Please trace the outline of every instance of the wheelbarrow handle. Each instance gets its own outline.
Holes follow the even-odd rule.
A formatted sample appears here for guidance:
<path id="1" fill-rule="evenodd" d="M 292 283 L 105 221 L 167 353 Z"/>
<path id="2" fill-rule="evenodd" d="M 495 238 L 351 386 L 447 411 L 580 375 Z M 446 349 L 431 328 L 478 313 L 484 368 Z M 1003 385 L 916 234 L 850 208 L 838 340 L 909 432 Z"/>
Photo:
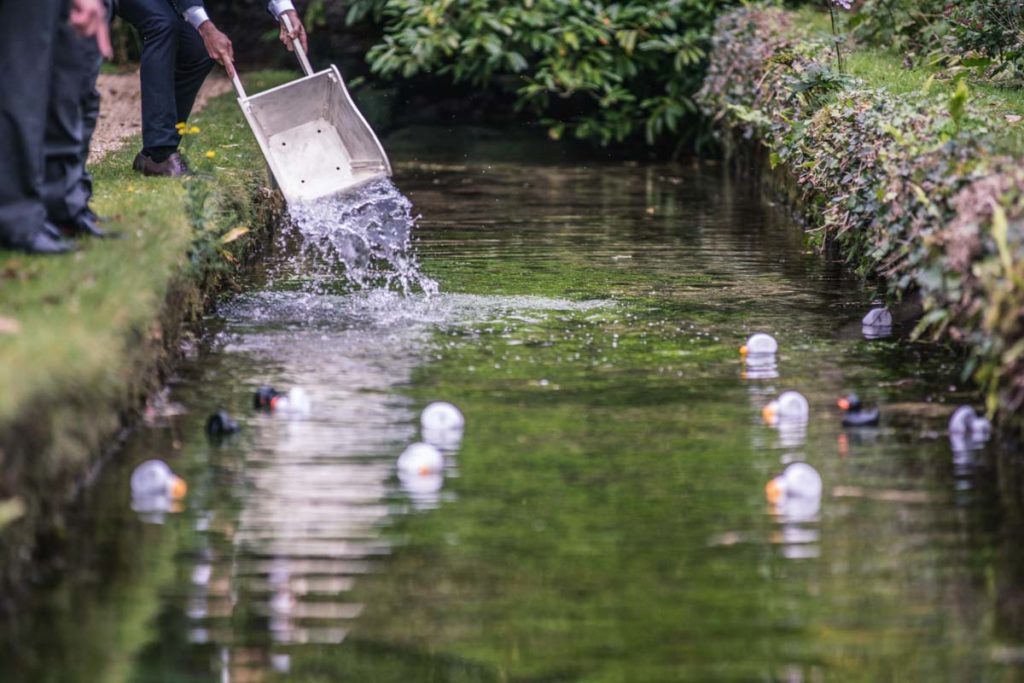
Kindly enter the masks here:
<path id="1" fill-rule="evenodd" d="M 232 75 L 232 81 L 237 94 L 240 100 L 246 100 L 247 96 L 243 86 L 236 71 Z"/>
<path id="2" fill-rule="evenodd" d="M 313 71 L 307 56 L 302 46 L 301 41 L 297 39 L 293 39 L 292 44 L 301 66 L 306 76 L 313 75 Z M 289 34 L 292 34 L 293 30 L 292 23 L 286 13 L 282 13 L 280 18 Z"/>

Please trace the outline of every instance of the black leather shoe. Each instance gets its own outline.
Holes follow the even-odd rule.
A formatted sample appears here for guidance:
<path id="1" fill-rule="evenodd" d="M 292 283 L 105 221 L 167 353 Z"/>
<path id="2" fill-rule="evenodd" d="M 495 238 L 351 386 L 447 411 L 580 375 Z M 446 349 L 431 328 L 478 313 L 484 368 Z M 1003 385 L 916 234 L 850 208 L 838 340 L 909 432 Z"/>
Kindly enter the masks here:
<path id="1" fill-rule="evenodd" d="M 92 211 L 88 210 L 80 215 L 76 221 L 68 223 L 63 223 L 58 226 L 63 234 L 68 237 L 78 237 L 85 236 L 103 239 L 120 238 L 123 234 L 116 232 L 112 232 L 101 229 L 97 223 L 97 218 Z"/>
<path id="2" fill-rule="evenodd" d="M 91 209 L 93 208 L 87 206 L 82 215 L 89 217 L 93 221 L 98 224 L 109 222 L 112 218 L 109 216 L 99 216 Z"/>
<path id="3" fill-rule="evenodd" d="M 177 151 L 161 162 L 156 162 L 141 152 L 135 158 L 132 169 L 147 176 L 155 176 L 178 177 L 192 175 L 191 169 Z"/>
<path id="4" fill-rule="evenodd" d="M 38 254 L 47 255 L 62 254 L 71 252 L 75 250 L 77 245 L 72 241 L 59 238 L 54 238 L 47 229 L 39 231 L 31 238 L 25 244 L 19 245 L 20 250 L 30 254 Z"/>

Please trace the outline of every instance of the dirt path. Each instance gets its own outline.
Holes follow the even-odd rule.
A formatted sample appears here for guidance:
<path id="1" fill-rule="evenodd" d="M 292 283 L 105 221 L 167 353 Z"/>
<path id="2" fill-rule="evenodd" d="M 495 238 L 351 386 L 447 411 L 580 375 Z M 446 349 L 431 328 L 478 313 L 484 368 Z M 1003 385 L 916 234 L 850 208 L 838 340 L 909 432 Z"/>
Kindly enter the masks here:
<path id="1" fill-rule="evenodd" d="M 99 119 L 92 143 L 89 161 L 93 164 L 111 151 L 120 147 L 127 138 L 141 131 L 141 109 L 139 75 L 137 71 L 132 73 L 122 74 L 100 74 L 98 81 L 98 88 L 101 94 L 101 106 Z M 200 111 L 209 99 L 230 90 L 231 86 L 230 80 L 222 73 L 214 72 L 205 82 L 194 107 L 194 111 Z"/>

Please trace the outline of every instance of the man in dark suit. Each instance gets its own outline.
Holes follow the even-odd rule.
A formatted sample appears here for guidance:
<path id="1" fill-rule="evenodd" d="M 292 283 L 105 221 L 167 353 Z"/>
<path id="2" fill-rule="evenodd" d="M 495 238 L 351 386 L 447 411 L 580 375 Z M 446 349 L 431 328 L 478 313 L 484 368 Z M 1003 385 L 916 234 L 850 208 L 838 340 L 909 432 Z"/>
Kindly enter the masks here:
<path id="1" fill-rule="evenodd" d="M 0 1 L 0 87 L 0 243 L 7 247 L 32 253 L 51 254 L 66 253 L 74 248 L 73 243 L 63 239 L 60 229 L 49 220 L 43 199 L 44 147 L 49 110 L 51 106 L 51 78 L 60 72 L 66 44 L 59 39 L 58 31 L 66 20 L 80 34 L 94 38 L 103 54 L 110 57 L 111 50 L 104 7 L 100 0 L 33 0 L 29 2 Z"/>
<path id="2" fill-rule="evenodd" d="M 179 176 L 190 173 L 188 167 L 178 152 L 181 136 L 175 124 L 187 121 L 200 87 L 216 61 L 222 64 L 230 76 L 234 75 L 232 43 L 210 19 L 201 0 L 118 0 L 118 13 L 136 28 L 143 41 L 140 78 L 142 95 L 143 149 L 135 158 L 132 168 L 146 175 Z M 294 28 L 293 35 L 306 45 L 305 31 L 290 0 L 272 0 L 267 8 L 277 20 L 287 12 Z M 282 40 L 288 37 L 282 27 Z"/>
<path id="3" fill-rule="evenodd" d="M 50 102 L 44 144 L 44 161 L 43 198 L 49 220 L 60 228 L 65 235 L 103 237 L 107 234 L 97 225 L 98 219 L 89 205 L 92 195 L 92 178 L 86 167 L 92 135 L 98 118 L 100 95 L 95 86 L 103 58 L 96 40 L 78 34 L 69 23 L 58 27 L 50 89 Z M 110 0 L 103 4 L 109 18 L 111 10 Z"/>

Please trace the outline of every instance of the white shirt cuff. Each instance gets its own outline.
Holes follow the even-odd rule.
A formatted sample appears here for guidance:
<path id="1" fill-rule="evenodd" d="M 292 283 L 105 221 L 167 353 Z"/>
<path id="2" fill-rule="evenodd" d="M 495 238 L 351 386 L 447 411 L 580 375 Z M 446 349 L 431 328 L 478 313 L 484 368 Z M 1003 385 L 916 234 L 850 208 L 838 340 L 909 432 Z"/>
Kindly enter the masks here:
<path id="1" fill-rule="evenodd" d="M 185 10 L 184 17 L 194 28 L 198 29 L 200 25 L 209 20 L 209 17 L 204 7 L 197 6 Z"/>
<path id="2" fill-rule="evenodd" d="M 286 11 L 294 11 L 295 9 L 292 0 L 271 0 L 268 4 L 268 10 L 275 18 L 279 20 L 282 13 Z"/>

